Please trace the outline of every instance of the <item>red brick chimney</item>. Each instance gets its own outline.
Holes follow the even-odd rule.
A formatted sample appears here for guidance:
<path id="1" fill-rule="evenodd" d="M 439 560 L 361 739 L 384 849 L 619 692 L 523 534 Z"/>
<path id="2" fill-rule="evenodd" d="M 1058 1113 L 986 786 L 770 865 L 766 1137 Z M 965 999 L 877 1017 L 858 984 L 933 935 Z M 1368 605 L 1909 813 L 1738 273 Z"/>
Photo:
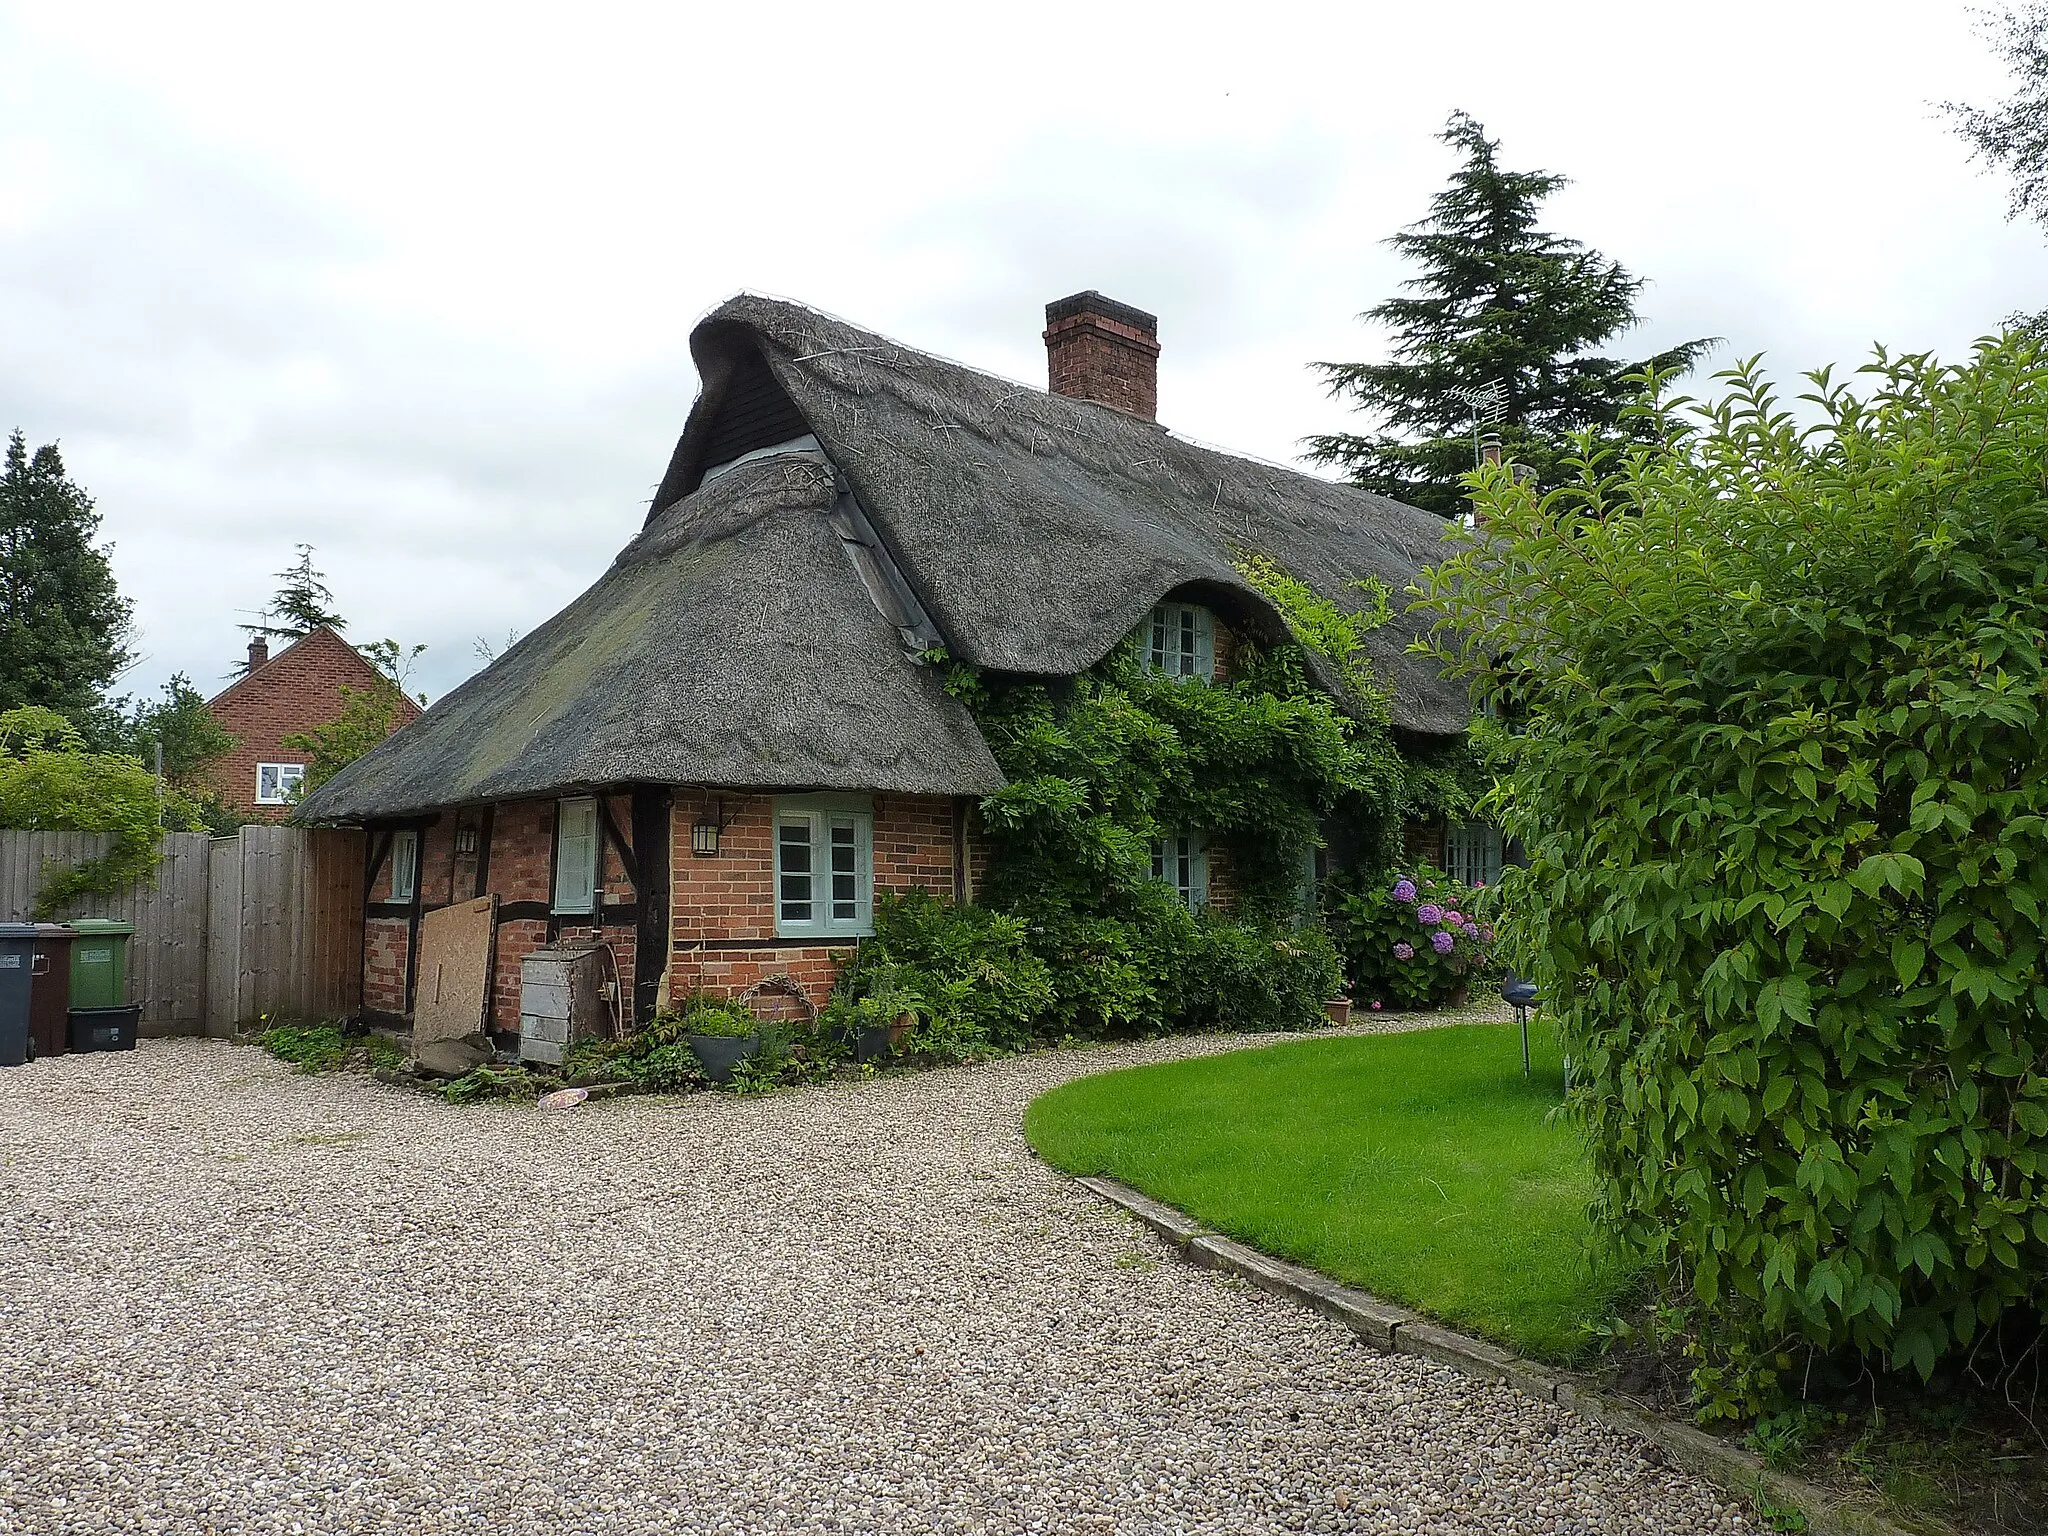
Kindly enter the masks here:
<path id="1" fill-rule="evenodd" d="M 1105 404 L 1150 421 L 1157 418 L 1157 361 L 1160 349 L 1156 336 L 1156 316 L 1109 299 L 1091 290 L 1047 304 L 1044 338 L 1048 352 L 1049 389 L 1054 393 Z"/>
<path id="2" fill-rule="evenodd" d="M 248 671 L 252 672 L 270 659 L 266 637 L 259 635 L 251 639 L 248 646 Z"/>

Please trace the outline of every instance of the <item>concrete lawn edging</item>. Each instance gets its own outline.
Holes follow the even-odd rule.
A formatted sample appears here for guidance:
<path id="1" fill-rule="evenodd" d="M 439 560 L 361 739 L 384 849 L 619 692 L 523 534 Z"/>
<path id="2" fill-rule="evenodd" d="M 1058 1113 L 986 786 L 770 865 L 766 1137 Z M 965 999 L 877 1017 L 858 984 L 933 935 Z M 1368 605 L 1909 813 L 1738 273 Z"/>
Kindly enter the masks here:
<path id="1" fill-rule="evenodd" d="M 1417 1313 L 1303 1267 L 1265 1255 L 1209 1229 L 1178 1210 L 1106 1177 L 1079 1177 L 1076 1182 L 1163 1238 L 1191 1264 L 1232 1274 L 1269 1293 L 1297 1302 L 1347 1327 L 1365 1343 L 1383 1352 L 1411 1355 L 1514 1389 L 1650 1443 L 1671 1463 L 1747 1501 L 1767 1520 L 1778 1522 L 1795 1513 L 1805 1524 L 1778 1528 L 1803 1529 L 1817 1536 L 1910 1536 L 1905 1530 L 1868 1505 L 1839 1496 L 1805 1479 L 1771 1469 L 1750 1452 L 1692 1426 L 1649 1414 L 1603 1391 L 1588 1378 L 1527 1361 L 1492 1344 L 1446 1329 Z"/>

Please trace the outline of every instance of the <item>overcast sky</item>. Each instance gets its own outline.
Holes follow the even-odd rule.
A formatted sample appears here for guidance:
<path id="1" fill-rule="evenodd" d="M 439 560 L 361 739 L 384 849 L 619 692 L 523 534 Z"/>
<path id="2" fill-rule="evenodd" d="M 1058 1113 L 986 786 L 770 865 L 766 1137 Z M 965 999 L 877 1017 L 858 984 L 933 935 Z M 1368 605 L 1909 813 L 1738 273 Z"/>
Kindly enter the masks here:
<path id="1" fill-rule="evenodd" d="M 122 686 L 151 691 L 176 669 L 215 692 L 297 540 L 313 543 L 354 636 L 429 645 L 416 681 L 437 697 L 476 667 L 473 640 L 531 628 L 598 575 L 640 521 L 697 389 L 686 338 L 702 312 L 741 288 L 796 298 L 920 347 L 1042 385 L 1042 304 L 1091 286 L 1160 315 L 1162 421 L 1218 446 L 1288 460 L 1303 435 L 1345 424 L 1305 365 L 1377 355 L 1383 343 L 1355 320 L 1405 275 L 1381 242 L 1422 213 L 1454 164 L 1435 136 L 1453 107 L 1479 117 L 1513 166 L 1572 175 L 1547 220 L 1652 280 L 1629 355 L 1702 333 L 1729 338 L 1716 363 L 1762 350 L 1782 372 L 1861 357 L 1871 342 L 1955 353 L 2013 309 L 2048 304 L 2048 240 L 2003 218 L 2006 184 L 1969 163 L 1933 103 L 1997 98 L 2006 82 L 1963 5 L 1943 0 L 1260 6 L 785 4 L 773 6 L 0 6 L 0 423 L 61 444 L 70 472 L 97 497 L 144 656 Z"/>

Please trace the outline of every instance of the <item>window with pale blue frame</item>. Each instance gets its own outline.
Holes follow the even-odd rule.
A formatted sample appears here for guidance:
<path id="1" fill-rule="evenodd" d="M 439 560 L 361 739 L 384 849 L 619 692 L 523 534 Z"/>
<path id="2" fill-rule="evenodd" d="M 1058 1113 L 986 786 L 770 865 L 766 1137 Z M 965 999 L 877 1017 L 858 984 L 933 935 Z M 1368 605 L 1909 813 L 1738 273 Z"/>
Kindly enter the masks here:
<path id="1" fill-rule="evenodd" d="M 1467 886 L 1493 885 L 1499 880 L 1504 862 L 1505 846 L 1503 835 L 1497 827 L 1480 821 L 1449 826 L 1446 838 L 1446 872 L 1454 879 Z"/>
<path id="2" fill-rule="evenodd" d="M 1208 901 L 1208 860 L 1205 840 L 1199 832 L 1183 832 L 1153 838 L 1151 846 L 1153 878 L 1170 886 L 1191 911 L 1200 911 Z"/>
<path id="3" fill-rule="evenodd" d="M 418 852 L 418 832 L 414 829 L 399 829 L 393 833 L 390 852 L 391 884 L 390 900 L 394 902 L 411 902 L 417 893 Z"/>
<path id="4" fill-rule="evenodd" d="M 584 916 L 596 913 L 598 888 L 598 864 L 600 848 L 597 801 L 593 798 L 575 798 L 558 801 L 557 813 L 554 887 L 551 907 L 554 914 Z"/>
<path id="5" fill-rule="evenodd" d="M 778 798 L 775 815 L 775 873 L 776 935 L 783 937 L 861 937 L 872 933 L 873 876 L 872 871 L 873 816 L 870 803 L 859 798 L 814 796 Z"/>
<path id="6" fill-rule="evenodd" d="M 1214 616 L 1207 608 L 1190 603 L 1166 602 L 1155 606 L 1145 630 L 1141 658 L 1148 671 L 1182 679 L 1198 677 L 1208 682 L 1214 679 Z"/>

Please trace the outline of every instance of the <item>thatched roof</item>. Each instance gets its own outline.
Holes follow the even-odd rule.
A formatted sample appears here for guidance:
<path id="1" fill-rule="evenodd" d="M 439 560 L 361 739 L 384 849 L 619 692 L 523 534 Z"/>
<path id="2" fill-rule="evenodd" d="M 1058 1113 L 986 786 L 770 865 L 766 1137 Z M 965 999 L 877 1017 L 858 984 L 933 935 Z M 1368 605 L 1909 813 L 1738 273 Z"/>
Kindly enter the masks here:
<path id="1" fill-rule="evenodd" d="M 1068 676 L 1104 657 L 1166 593 L 1186 588 L 1259 634 L 1283 634 L 1281 619 L 1235 568 L 1243 554 L 1264 554 L 1349 611 L 1367 601 L 1351 582 L 1379 576 L 1399 594 L 1435 554 L 1444 525 L 1433 515 L 1345 486 L 1189 443 L 1113 408 L 1048 394 L 907 348 L 800 306 L 743 294 L 708 315 L 691 340 L 704 383 L 643 531 L 592 588 L 413 723 L 301 802 L 300 820 L 364 820 L 458 804 L 635 782 L 985 795 L 1003 780 L 971 719 L 912 653 L 934 642 L 984 668 Z M 1455 734 L 1467 724 L 1465 691 L 1404 650 L 1414 628 L 1401 619 L 1371 637 L 1372 663 L 1393 694 L 1395 725 L 1423 734 Z M 809 434 L 822 452 L 777 452 L 706 477 L 706 472 Z"/>
<path id="2" fill-rule="evenodd" d="M 1235 569 L 1235 556 L 1253 551 L 1267 556 L 1349 612 L 1367 601 L 1350 582 L 1377 575 L 1400 597 L 1422 568 L 1439 557 L 1441 518 L 1359 489 L 1194 444 L 1113 408 L 1044 392 L 926 354 L 789 302 L 741 294 L 701 321 L 691 342 L 705 385 L 653 504 L 658 510 L 685 493 L 734 446 L 731 405 L 760 418 L 765 442 L 792 420 L 763 395 L 760 362 L 853 486 L 955 656 L 986 667 L 1026 673 L 1072 674 L 1102 658 L 1169 590 L 1194 581 L 1238 590 L 1254 608 L 1266 607 Z M 1393 692 L 1395 724 L 1423 734 L 1454 734 L 1465 729 L 1470 709 L 1464 685 L 1442 680 L 1432 660 L 1404 654 L 1416 623 L 1398 618 L 1368 643 L 1376 672 Z"/>
<path id="3" fill-rule="evenodd" d="M 985 795 L 1004 782 L 969 715 L 943 691 L 936 671 L 915 662 L 865 589 L 830 517 L 838 496 L 832 468 L 816 455 L 786 455 L 741 466 L 656 516 L 595 585 L 413 723 L 301 802 L 296 817 L 320 822 L 394 816 L 441 806 L 633 782 Z"/>

